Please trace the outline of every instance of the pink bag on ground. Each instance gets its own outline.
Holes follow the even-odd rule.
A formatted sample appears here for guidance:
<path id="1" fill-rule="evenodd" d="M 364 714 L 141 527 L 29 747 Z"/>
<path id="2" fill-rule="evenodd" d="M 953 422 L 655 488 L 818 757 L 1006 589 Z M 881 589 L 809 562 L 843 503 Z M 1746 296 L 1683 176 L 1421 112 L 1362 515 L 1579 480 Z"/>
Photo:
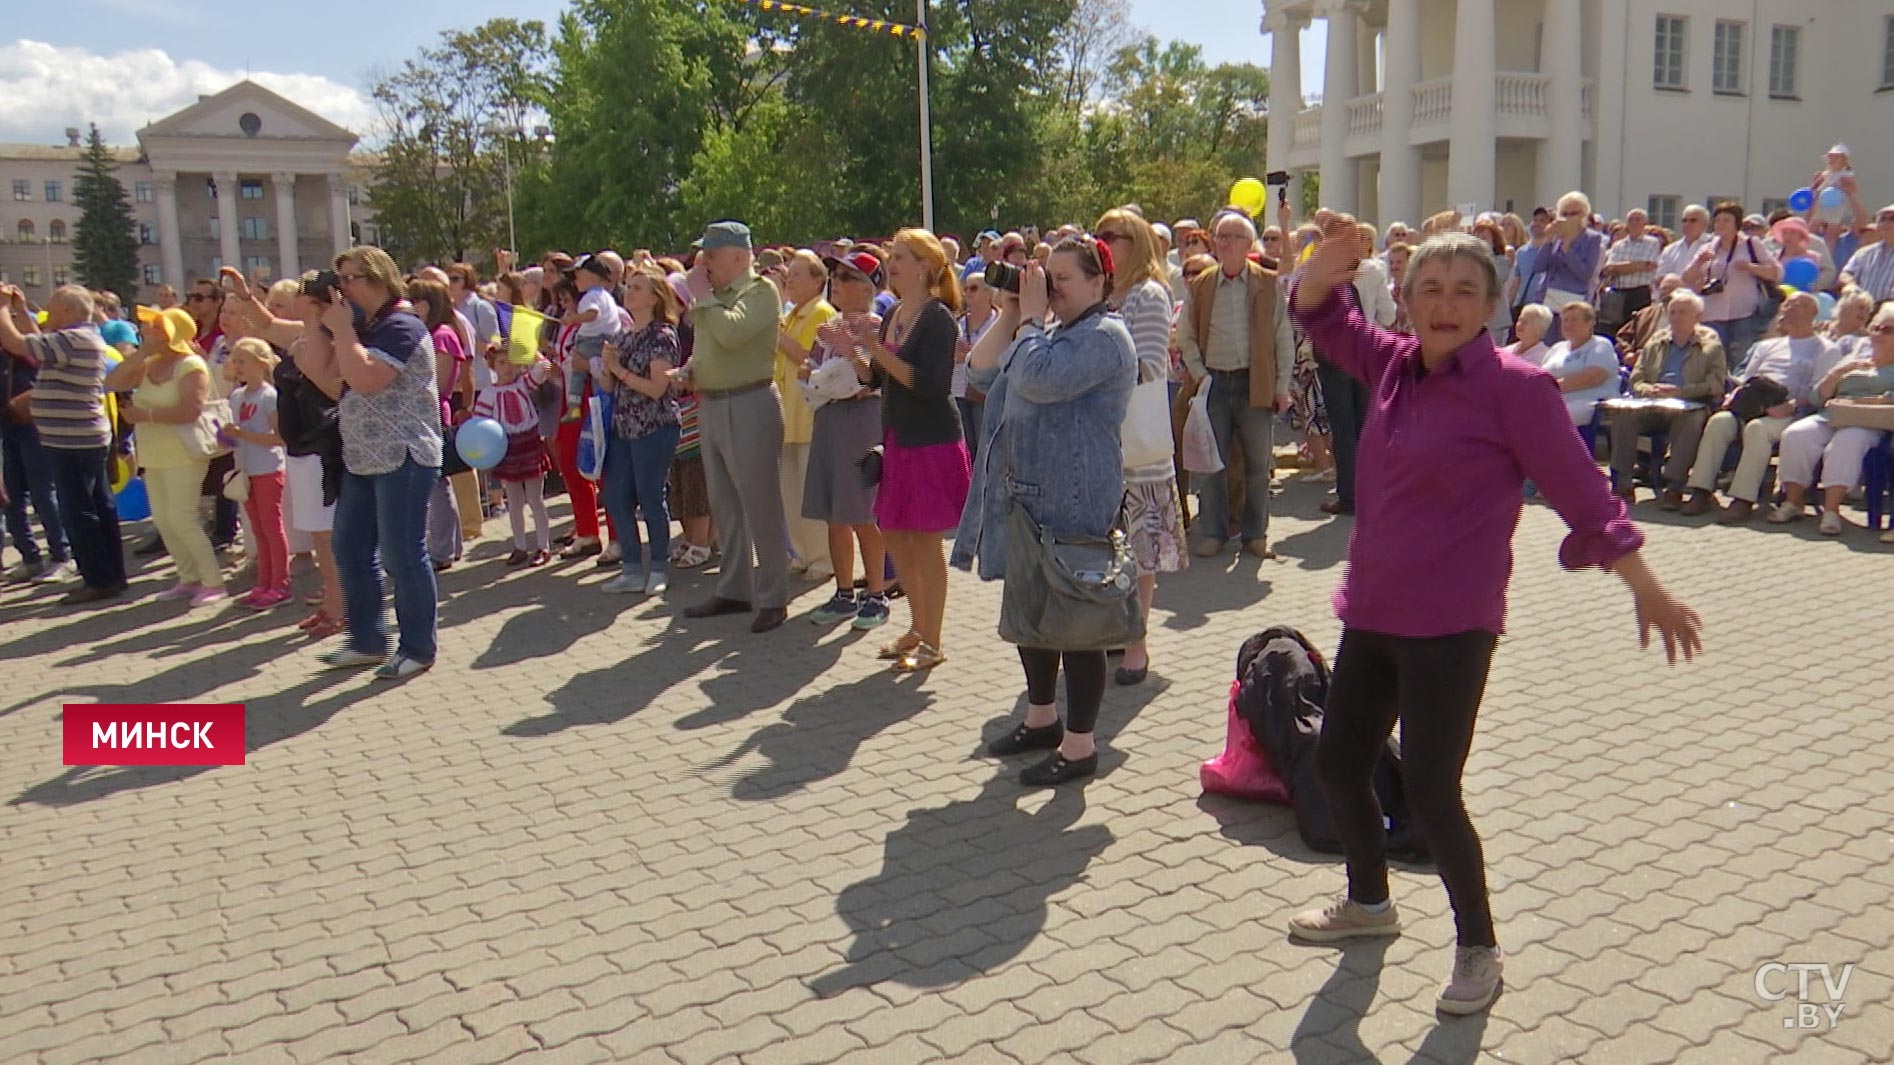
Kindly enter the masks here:
<path id="1" fill-rule="evenodd" d="M 1290 805 L 1289 789 L 1268 759 L 1263 749 L 1237 711 L 1237 695 L 1242 682 L 1234 681 L 1231 687 L 1227 707 L 1227 725 L 1226 748 L 1219 756 L 1203 763 L 1200 768 L 1200 781 L 1204 792 L 1283 805 Z"/>

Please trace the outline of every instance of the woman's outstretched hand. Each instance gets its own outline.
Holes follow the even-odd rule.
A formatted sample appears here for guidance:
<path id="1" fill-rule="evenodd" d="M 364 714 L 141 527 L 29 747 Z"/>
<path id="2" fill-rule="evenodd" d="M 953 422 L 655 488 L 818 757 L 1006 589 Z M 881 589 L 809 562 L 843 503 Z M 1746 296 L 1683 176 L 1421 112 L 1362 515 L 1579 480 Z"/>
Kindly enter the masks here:
<path id="1" fill-rule="evenodd" d="M 1301 277 L 1296 289 L 1295 309 L 1306 313 L 1322 305 L 1336 287 L 1353 281 L 1359 266 L 1360 240 L 1356 221 L 1349 215 L 1338 215 L 1330 220 L 1324 229 L 1322 238 L 1301 270 Z"/>

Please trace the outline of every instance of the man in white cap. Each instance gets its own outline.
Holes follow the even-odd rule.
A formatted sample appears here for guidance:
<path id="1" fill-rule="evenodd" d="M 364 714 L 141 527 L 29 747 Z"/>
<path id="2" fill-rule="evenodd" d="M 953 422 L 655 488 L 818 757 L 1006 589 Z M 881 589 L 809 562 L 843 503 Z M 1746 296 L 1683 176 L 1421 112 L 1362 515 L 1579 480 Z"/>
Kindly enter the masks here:
<path id="1" fill-rule="evenodd" d="M 692 296 L 690 314 L 695 336 L 689 376 L 700 401 L 699 420 L 705 474 L 713 515 L 725 549 L 719 584 L 712 598 L 684 611 L 687 618 L 704 618 L 756 610 L 751 631 L 761 633 L 780 627 L 787 618 L 789 550 L 786 519 L 778 472 L 784 434 L 783 409 L 773 375 L 781 302 L 775 286 L 755 273 L 749 227 L 738 221 L 718 221 L 705 228 L 699 256 L 686 278 Z"/>

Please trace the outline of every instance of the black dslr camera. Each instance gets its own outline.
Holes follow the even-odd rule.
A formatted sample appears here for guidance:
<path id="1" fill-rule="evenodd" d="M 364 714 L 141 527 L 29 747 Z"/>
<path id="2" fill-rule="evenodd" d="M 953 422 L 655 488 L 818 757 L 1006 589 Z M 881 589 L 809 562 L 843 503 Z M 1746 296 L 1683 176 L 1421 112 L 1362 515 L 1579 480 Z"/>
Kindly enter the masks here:
<path id="1" fill-rule="evenodd" d="M 300 281 L 300 295 L 326 305 L 332 302 L 340 286 L 340 279 L 333 270 L 320 270 L 312 277 Z"/>
<path id="2" fill-rule="evenodd" d="M 1019 295 L 1023 268 L 1003 261 L 996 261 L 986 265 L 984 276 L 986 284 L 993 289 Z"/>

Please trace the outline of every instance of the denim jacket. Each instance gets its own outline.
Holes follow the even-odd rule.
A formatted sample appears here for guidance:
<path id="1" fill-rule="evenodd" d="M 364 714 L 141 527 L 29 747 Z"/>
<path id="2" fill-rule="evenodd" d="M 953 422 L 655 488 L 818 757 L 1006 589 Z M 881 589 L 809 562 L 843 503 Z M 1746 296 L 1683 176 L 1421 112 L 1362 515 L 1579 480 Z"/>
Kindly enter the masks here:
<path id="1" fill-rule="evenodd" d="M 1116 313 L 1094 312 L 1050 333 L 1030 324 L 993 369 L 969 368 L 969 384 L 988 394 L 973 481 L 951 554 L 951 564 L 968 571 L 978 559 L 978 576 L 986 581 L 1004 577 L 1006 520 L 1011 501 L 1017 499 L 1039 525 L 1058 534 L 1103 536 L 1113 528 L 1125 491 L 1120 430 L 1138 375 L 1135 347 L 1122 319 Z"/>

